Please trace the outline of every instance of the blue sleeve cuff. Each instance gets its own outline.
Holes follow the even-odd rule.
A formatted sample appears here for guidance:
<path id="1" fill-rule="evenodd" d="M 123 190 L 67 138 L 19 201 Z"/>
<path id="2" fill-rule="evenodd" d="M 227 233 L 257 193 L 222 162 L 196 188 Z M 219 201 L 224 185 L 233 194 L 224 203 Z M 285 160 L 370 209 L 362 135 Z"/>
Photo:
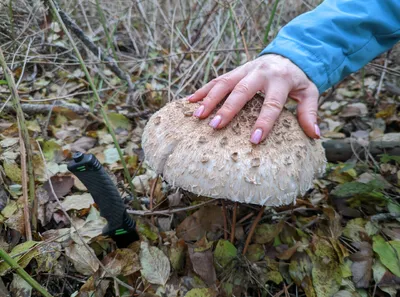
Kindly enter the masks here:
<path id="1" fill-rule="evenodd" d="M 332 85 L 329 78 L 328 70 L 320 58 L 316 55 L 305 48 L 295 41 L 282 37 L 278 35 L 260 54 L 260 56 L 268 53 L 273 54 L 277 54 L 287 58 L 299 67 L 317 87 L 320 94 L 322 93 Z"/>

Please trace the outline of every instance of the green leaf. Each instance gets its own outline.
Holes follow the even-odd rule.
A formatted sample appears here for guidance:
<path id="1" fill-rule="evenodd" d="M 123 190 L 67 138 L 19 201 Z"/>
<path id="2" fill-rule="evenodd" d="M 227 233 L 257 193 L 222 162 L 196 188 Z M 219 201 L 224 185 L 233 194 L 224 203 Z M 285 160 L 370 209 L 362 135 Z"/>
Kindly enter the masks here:
<path id="1" fill-rule="evenodd" d="M 262 224 L 257 226 L 255 230 L 254 239 L 255 243 L 264 244 L 273 241 L 276 236 L 280 233 L 284 225 L 282 220 L 279 224 Z"/>
<path id="2" fill-rule="evenodd" d="M 393 160 L 394 161 L 399 164 L 400 164 L 400 156 L 393 156 L 386 154 L 380 154 L 382 155 L 378 155 L 381 159 L 379 160 L 383 163 L 387 163 Z"/>
<path id="3" fill-rule="evenodd" d="M 364 241 L 366 236 L 367 236 L 367 232 L 364 227 L 366 223 L 365 219 L 360 218 L 356 218 L 349 221 L 346 226 L 343 230 L 343 235 L 344 235 L 348 238 L 354 242 L 359 242 Z"/>
<path id="4" fill-rule="evenodd" d="M 307 252 L 311 258 L 313 266 L 312 271 L 312 280 L 316 295 L 319 297 L 328 297 L 332 296 L 339 290 L 342 279 L 342 273 L 341 268 L 340 261 L 335 250 L 329 241 L 323 238 L 319 237 L 315 237 L 313 241 L 314 245 L 313 251 L 307 249 Z"/>
<path id="5" fill-rule="evenodd" d="M 347 198 L 352 197 L 356 195 L 373 195 L 376 191 L 382 190 L 382 186 L 381 183 L 373 183 L 371 182 L 367 184 L 359 182 L 350 182 L 342 184 L 341 184 L 336 187 L 331 193 L 336 196 L 340 198 Z"/>
<path id="6" fill-rule="evenodd" d="M 141 271 L 142 276 L 149 282 L 153 284 L 165 285 L 169 277 L 170 271 L 170 263 L 167 257 L 161 250 L 156 247 L 150 246 L 147 242 L 141 241 L 140 262 L 142 268 Z"/>
<path id="7" fill-rule="evenodd" d="M 248 250 L 246 254 L 247 259 L 250 261 L 255 262 L 261 260 L 264 256 L 265 254 L 263 246 L 260 244 L 251 244 L 253 245 L 249 245 Z"/>
<path id="8" fill-rule="evenodd" d="M 14 258 L 22 268 L 25 268 L 33 258 L 39 255 L 39 251 L 36 247 L 36 245 L 40 243 L 39 242 L 33 241 L 27 241 L 14 247 L 10 254 L 9 255 Z M 4 276 L 9 270 L 11 268 L 7 263 L 3 262 L 1 263 L 0 264 L 0 276 Z"/>
<path id="9" fill-rule="evenodd" d="M 390 241 L 386 242 L 380 235 L 373 236 L 373 249 L 379 256 L 381 262 L 394 274 L 400 278 L 400 241 Z"/>
<path id="10" fill-rule="evenodd" d="M 118 113 L 108 113 L 108 118 L 110 122 L 113 129 L 118 129 L 131 130 L 131 123 L 129 119 L 123 115 Z"/>
<path id="11" fill-rule="evenodd" d="M 17 164 L 13 161 L 5 161 L 3 165 L 4 167 L 5 172 L 8 178 L 9 178 L 14 182 L 20 184 L 22 179 L 22 174 L 21 170 Z"/>
<path id="12" fill-rule="evenodd" d="M 192 289 L 184 296 L 187 297 L 212 297 L 216 296 L 215 292 L 210 288 L 194 288 L 196 289 Z"/>
<path id="13" fill-rule="evenodd" d="M 138 218 L 136 222 L 137 226 L 137 229 L 140 234 L 144 236 L 148 239 L 154 241 L 158 239 L 158 237 L 157 233 L 153 231 L 150 225 L 142 219 L 140 218 Z"/>
<path id="14" fill-rule="evenodd" d="M 43 149 L 43 153 L 47 161 L 55 161 L 56 157 L 62 154 L 62 147 L 54 140 L 49 140 L 45 142 L 44 141 Z"/>
<path id="15" fill-rule="evenodd" d="M 215 249 L 214 254 L 214 258 L 216 269 L 218 270 L 223 268 L 229 264 L 236 258 L 237 254 L 237 250 L 235 246 L 230 242 L 227 240 L 219 240 Z"/>

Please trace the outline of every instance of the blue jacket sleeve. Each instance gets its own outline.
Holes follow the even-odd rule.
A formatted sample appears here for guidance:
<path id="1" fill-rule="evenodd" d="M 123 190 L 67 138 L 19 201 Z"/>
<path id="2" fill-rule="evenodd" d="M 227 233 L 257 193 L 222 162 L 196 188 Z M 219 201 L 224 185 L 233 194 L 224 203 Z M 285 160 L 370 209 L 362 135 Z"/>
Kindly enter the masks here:
<path id="1" fill-rule="evenodd" d="M 321 93 L 344 78 L 349 74 L 357 71 L 378 55 L 391 48 L 400 38 L 400 0 L 326 0 L 313 10 L 295 18 L 280 30 L 276 37 L 260 54 L 275 53 L 286 57 L 299 66 L 316 85 Z"/>

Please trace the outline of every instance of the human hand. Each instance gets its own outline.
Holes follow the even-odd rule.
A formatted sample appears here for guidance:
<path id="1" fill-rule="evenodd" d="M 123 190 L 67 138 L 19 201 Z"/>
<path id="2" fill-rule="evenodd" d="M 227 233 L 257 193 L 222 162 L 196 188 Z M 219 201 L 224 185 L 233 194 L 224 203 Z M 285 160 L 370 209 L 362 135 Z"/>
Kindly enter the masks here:
<path id="1" fill-rule="evenodd" d="M 207 118 L 214 108 L 230 93 L 228 97 L 209 124 L 216 129 L 225 127 L 253 96 L 259 91 L 263 91 L 265 95 L 265 100 L 259 116 L 253 128 L 250 139 L 252 143 L 257 144 L 266 138 L 280 114 L 288 97 L 290 97 L 298 102 L 297 112 L 299 122 L 303 130 L 311 138 L 320 138 L 320 132 L 317 122 L 318 99 L 319 93 L 315 85 L 299 67 L 286 58 L 273 54 L 267 54 L 245 64 L 209 82 L 187 98 L 191 102 L 197 102 L 203 100 L 200 107 L 194 112 L 194 116 L 203 119 Z"/>

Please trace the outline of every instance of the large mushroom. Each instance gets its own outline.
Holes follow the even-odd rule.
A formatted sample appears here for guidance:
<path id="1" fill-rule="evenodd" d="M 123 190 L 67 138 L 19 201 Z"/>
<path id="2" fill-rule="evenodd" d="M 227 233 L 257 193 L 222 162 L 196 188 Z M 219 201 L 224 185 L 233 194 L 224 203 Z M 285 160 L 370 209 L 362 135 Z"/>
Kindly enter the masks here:
<path id="1" fill-rule="evenodd" d="M 170 184 L 199 195 L 245 203 L 262 205 L 259 214 L 253 223 L 252 231 L 258 222 L 266 206 L 279 206 L 294 203 L 297 197 L 303 194 L 313 186 L 313 180 L 324 172 L 326 163 L 325 153 L 320 141 L 307 137 L 299 125 L 295 116 L 287 110 L 283 110 L 268 137 L 257 146 L 248 141 L 251 130 L 260 112 L 264 98 L 260 95 L 255 95 L 225 129 L 215 130 L 208 125 L 208 121 L 200 120 L 192 116 L 199 104 L 190 103 L 185 100 L 178 100 L 167 104 L 152 116 L 145 127 L 142 139 L 142 145 L 147 163 Z M 246 242 L 244 254 L 252 236 L 251 231 Z"/>

